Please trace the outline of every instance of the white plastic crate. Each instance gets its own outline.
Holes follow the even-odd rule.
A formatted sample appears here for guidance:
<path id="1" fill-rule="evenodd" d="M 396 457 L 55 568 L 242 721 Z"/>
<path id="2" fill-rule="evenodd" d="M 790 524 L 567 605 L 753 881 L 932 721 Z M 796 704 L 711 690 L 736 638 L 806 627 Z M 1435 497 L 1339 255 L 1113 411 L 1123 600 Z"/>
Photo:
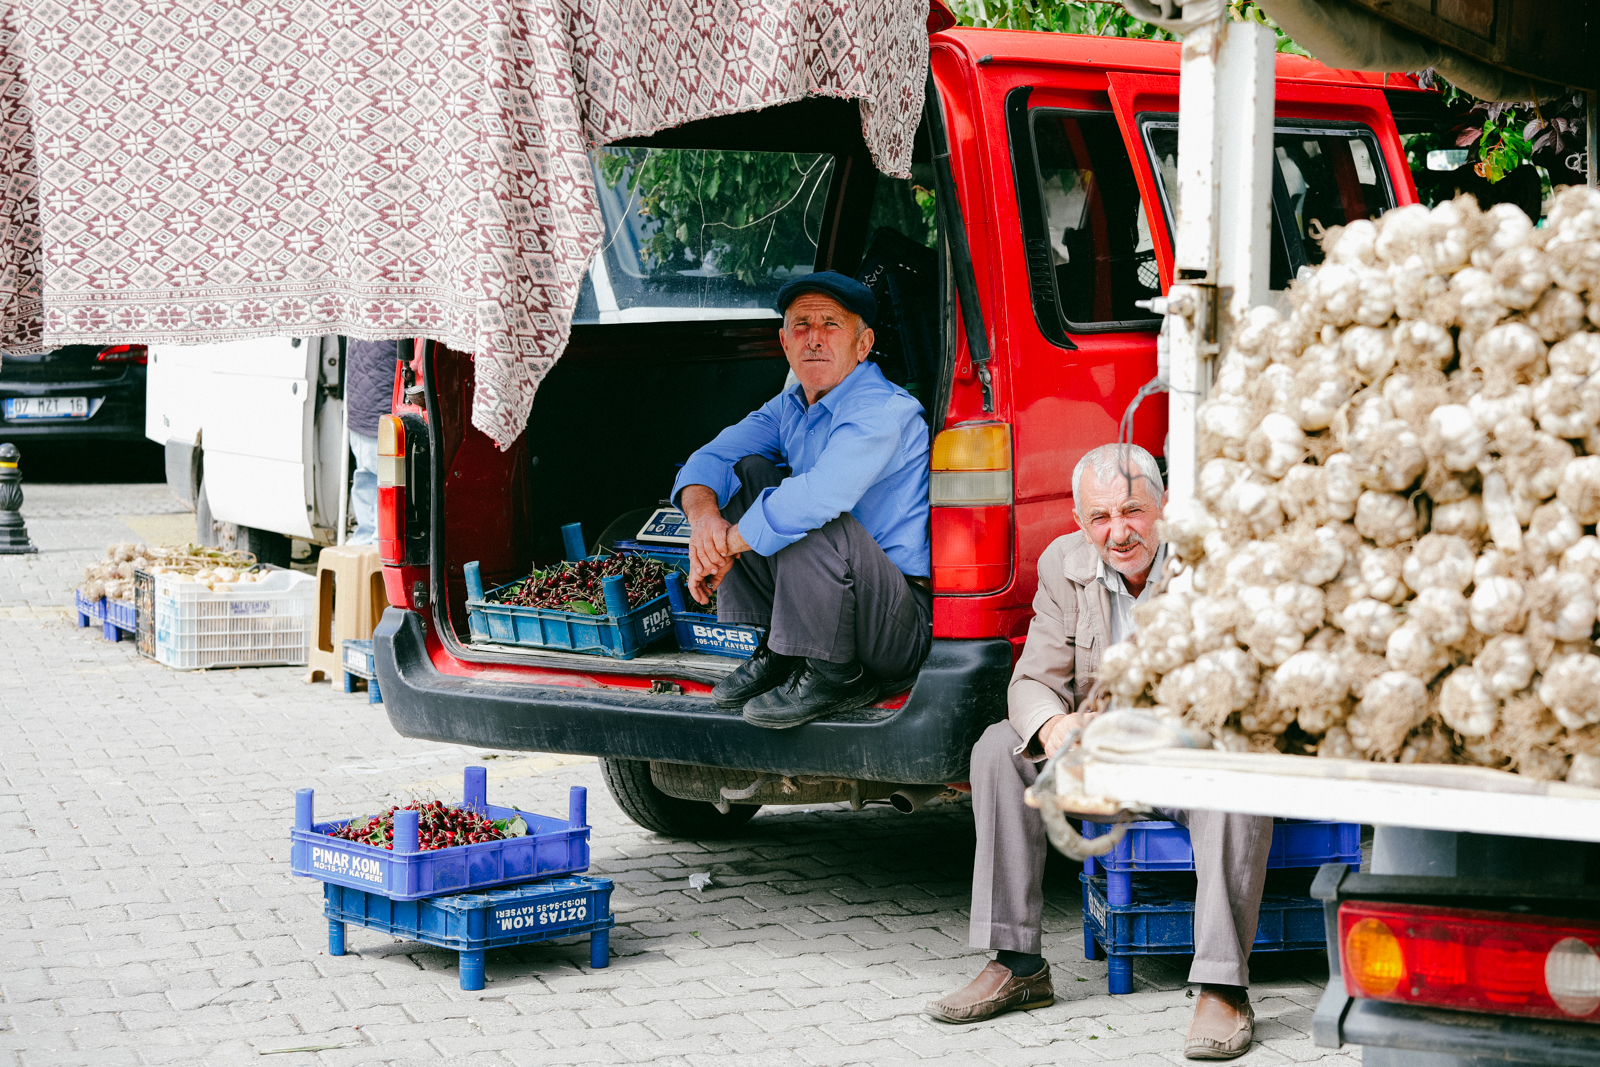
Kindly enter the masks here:
<path id="1" fill-rule="evenodd" d="M 155 603 L 156 660 L 164 665 L 181 670 L 239 666 L 306 665 L 315 622 L 315 579 L 293 570 L 275 571 L 259 582 L 236 585 L 229 592 L 213 592 L 204 585 L 165 574 L 156 576 Z"/>

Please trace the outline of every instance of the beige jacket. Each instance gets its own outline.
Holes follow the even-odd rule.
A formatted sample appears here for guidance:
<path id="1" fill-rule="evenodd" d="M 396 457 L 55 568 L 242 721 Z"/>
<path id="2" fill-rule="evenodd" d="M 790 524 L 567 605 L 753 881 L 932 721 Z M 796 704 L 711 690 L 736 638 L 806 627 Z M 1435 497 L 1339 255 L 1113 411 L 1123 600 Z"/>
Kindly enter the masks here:
<path id="1" fill-rule="evenodd" d="M 1097 580 L 1099 557 L 1084 533 L 1079 531 L 1055 539 L 1041 555 L 1038 566 L 1038 586 L 1033 605 L 1035 613 L 1023 653 L 1015 667 L 1008 691 L 1008 718 L 1024 746 L 1031 743 L 1041 726 L 1054 715 L 1073 712 L 1089 694 L 1097 677 L 1099 664 L 1111 636 L 1109 593 Z"/>

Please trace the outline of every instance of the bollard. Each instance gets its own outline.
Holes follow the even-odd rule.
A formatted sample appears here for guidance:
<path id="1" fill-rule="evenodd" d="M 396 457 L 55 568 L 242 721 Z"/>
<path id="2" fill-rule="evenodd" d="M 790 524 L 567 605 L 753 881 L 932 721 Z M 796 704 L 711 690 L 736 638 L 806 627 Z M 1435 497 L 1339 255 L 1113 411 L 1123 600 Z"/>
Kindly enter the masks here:
<path id="1" fill-rule="evenodd" d="M 20 453 L 14 444 L 0 444 L 0 554 L 30 554 L 39 552 L 29 537 L 21 511 L 23 496 L 19 466 Z"/>

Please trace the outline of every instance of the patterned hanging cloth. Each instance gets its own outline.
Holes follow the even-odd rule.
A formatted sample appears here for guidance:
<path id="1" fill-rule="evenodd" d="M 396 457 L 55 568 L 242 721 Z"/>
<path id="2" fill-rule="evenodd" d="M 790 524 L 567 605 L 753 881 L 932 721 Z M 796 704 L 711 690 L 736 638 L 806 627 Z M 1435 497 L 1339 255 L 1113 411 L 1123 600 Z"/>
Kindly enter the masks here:
<path id="1" fill-rule="evenodd" d="M 11 0 L 0 4 L 0 348 L 23 354 L 69 343 L 193 343 L 335 333 L 366 339 L 430 338 L 477 355 L 473 423 L 504 449 L 523 431 L 537 386 L 565 345 L 584 274 L 604 231 L 587 148 L 701 119 L 823 95 L 859 100 L 864 138 L 880 170 L 907 176 L 927 68 L 927 0 L 70 0 Z"/>

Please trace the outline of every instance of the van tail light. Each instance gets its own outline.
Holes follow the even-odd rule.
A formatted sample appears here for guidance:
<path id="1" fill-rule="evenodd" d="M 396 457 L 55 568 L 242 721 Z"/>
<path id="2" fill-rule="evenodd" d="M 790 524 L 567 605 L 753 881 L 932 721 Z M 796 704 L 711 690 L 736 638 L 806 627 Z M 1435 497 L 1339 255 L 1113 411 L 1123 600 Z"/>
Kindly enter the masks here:
<path id="1" fill-rule="evenodd" d="M 401 565 L 406 559 L 406 456 L 407 432 L 402 416 L 388 415 L 379 418 L 377 441 L 377 528 L 380 559 L 384 564 Z"/>
<path id="2" fill-rule="evenodd" d="M 1011 580 L 1013 555 L 1013 474 L 1011 430 L 1008 424 L 996 422 L 960 424 L 937 435 L 933 443 L 930 482 L 933 587 L 936 593 L 977 594 L 999 591 Z"/>
<path id="3" fill-rule="evenodd" d="M 114 363 L 133 363 L 139 365 L 148 365 L 148 347 L 141 344 L 126 344 L 107 347 L 99 352 L 97 356 L 97 362 Z"/>
<path id="4" fill-rule="evenodd" d="M 1476 910 L 1367 902 L 1344 902 L 1339 909 L 1340 960 L 1347 993 L 1354 997 L 1474 1011 L 1600 1023 L 1600 923 Z"/>

